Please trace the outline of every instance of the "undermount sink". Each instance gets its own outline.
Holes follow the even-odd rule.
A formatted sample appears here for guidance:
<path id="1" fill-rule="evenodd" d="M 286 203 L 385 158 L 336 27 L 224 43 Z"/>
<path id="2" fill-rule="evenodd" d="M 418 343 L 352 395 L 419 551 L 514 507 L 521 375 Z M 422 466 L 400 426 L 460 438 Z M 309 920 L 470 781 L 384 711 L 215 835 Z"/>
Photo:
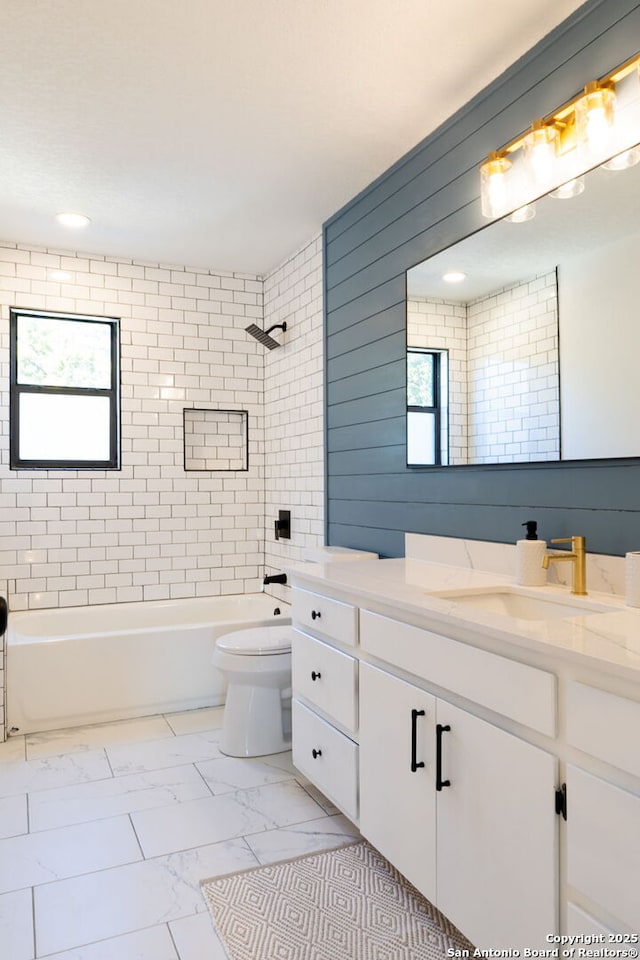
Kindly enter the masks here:
<path id="1" fill-rule="evenodd" d="M 525 592 L 512 587 L 497 588 L 466 590 L 455 590 L 435 592 L 431 595 L 481 610 L 522 620 L 539 621 L 610 612 L 616 608 L 579 597 L 544 597 Z"/>

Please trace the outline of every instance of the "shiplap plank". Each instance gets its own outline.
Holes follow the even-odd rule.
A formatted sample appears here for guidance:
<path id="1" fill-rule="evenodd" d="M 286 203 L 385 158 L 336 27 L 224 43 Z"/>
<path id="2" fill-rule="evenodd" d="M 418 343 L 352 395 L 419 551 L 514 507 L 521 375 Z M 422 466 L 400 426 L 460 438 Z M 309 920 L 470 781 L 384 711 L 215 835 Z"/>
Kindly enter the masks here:
<path id="1" fill-rule="evenodd" d="M 333 334 L 327 338 L 326 358 L 330 359 L 389 335 L 398 332 L 404 335 L 406 331 L 406 308 L 404 301 Z"/>
<path id="2" fill-rule="evenodd" d="M 347 425 L 370 422 L 393 417 L 404 417 L 406 406 L 406 392 L 403 386 L 399 389 L 376 393 L 372 396 L 333 405 L 327 408 L 326 415 L 328 428 L 339 428 Z"/>
<path id="3" fill-rule="evenodd" d="M 373 370 L 368 370 L 360 374 L 356 374 L 331 383 L 327 379 L 327 392 L 330 396 L 330 405 L 377 395 L 380 392 L 387 392 L 394 389 L 404 389 L 406 370 L 406 362 L 404 358 L 386 364 Z"/>
<path id="4" fill-rule="evenodd" d="M 326 364 L 327 376 L 329 381 L 337 380 L 349 375 L 365 372 L 387 364 L 394 359 L 402 360 L 406 352 L 406 334 L 404 328 L 402 330 L 378 340 L 373 341 L 341 355 L 328 359 Z"/>
<path id="5" fill-rule="evenodd" d="M 333 429 L 328 436 L 327 449 L 328 453 L 385 447 L 397 440 L 398 432 L 405 429 L 406 420 L 404 416 L 349 425 Z"/>

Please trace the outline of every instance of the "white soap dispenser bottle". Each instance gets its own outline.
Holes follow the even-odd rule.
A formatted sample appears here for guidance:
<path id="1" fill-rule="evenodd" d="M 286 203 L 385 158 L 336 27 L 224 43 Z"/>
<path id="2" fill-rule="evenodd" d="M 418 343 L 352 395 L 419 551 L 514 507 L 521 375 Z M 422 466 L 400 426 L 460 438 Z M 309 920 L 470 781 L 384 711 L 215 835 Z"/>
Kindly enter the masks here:
<path id="1" fill-rule="evenodd" d="M 544 586 L 547 581 L 547 574 L 542 565 L 542 561 L 545 554 L 547 545 L 546 541 L 537 539 L 537 522 L 531 520 L 523 523 L 527 530 L 526 538 L 516 541 L 516 580 L 518 584 L 525 586 Z"/>

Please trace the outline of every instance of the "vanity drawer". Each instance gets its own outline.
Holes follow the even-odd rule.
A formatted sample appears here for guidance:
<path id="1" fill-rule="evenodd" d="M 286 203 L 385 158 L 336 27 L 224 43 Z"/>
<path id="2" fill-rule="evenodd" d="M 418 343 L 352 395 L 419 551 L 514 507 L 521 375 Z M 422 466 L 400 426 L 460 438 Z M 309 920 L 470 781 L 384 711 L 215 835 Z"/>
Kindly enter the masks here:
<path id="1" fill-rule="evenodd" d="M 299 625 L 308 629 L 315 635 L 319 635 L 346 645 L 353 646 L 357 645 L 357 608 L 350 604 L 342 602 L 299 588 L 293 588 L 292 618 L 295 625 Z"/>
<path id="2" fill-rule="evenodd" d="M 590 755 L 609 763 L 636 776 L 640 776 L 640 749 L 638 745 L 638 733 L 640 729 L 640 703 L 606 692 L 576 681 L 568 681 L 566 693 L 566 718 L 568 743 Z"/>
<path id="3" fill-rule="evenodd" d="M 358 811 L 358 746 L 346 736 L 294 698 L 292 709 L 293 739 L 293 762 L 295 767 L 304 774 L 331 800 L 353 821 L 357 821 Z"/>
<path id="4" fill-rule="evenodd" d="M 360 615 L 360 640 L 363 650 L 408 672 L 549 736 L 556 736 L 556 678 L 552 674 L 417 627 L 399 622 L 362 609 Z"/>
<path id="5" fill-rule="evenodd" d="M 294 696 L 309 701 L 323 713 L 354 734 L 357 729 L 357 696 L 358 664 L 356 659 L 322 642 L 296 630 L 294 633 L 292 651 L 293 685 Z"/>

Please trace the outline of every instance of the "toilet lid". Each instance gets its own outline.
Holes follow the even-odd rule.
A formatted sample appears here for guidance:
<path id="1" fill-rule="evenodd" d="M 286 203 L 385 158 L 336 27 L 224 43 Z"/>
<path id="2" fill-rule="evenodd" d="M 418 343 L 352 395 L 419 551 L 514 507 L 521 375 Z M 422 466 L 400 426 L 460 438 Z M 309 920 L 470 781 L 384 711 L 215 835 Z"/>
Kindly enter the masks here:
<path id="1" fill-rule="evenodd" d="M 275 626 L 257 627 L 233 632 L 223 635 L 216 640 L 216 647 L 221 650 L 239 655 L 265 655 L 287 653 L 291 651 L 291 629 L 285 626 Z"/>

